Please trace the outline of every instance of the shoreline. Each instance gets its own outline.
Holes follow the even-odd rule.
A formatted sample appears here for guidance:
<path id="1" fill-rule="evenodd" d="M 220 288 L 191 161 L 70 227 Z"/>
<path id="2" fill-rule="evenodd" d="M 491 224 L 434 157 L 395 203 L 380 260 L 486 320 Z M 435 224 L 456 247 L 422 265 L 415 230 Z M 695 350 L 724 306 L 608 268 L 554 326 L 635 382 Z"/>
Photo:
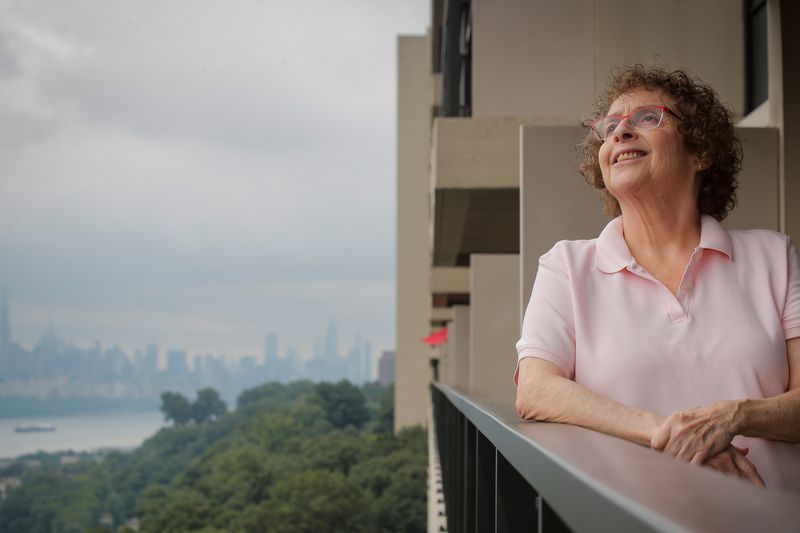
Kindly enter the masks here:
<path id="1" fill-rule="evenodd" d="M 57 457 L 75 457 L 80 459 L 83 456 L 89 456 L 88 459 L 93 459 L 99 456 L 104 456 L 113 453 L 130 453 L 136 450 L 140 445 L 135 446 L 107 447 L 100 447 L 79 451 L 70 449 L 66 450 L 59 450 L 50 452 L 41 450 L 33 452 L 25 453 L 21 455 L 8 457 L 6 456 L 0 456 L 0 469 L 4 468 L 21 460 L 28 461 L 34 461 L 38 460 L 36 456 L 44 455 L 52 458 Z"/>
<path id="2" fill-rule="evenodd" d="M 65 455 L 96 454 L 134 449 L 166 426 L 163 415 L 159 410 L 122 410 L 74 413 L 43 417 L 35 417 L 24 415 L 12 418 L 8 417 L 0 419 L 0 459 L 16 459 L 40 453 L 50 455 Z M 20 425 L 46 421 L 55 425 L 55 431 L 39 432 L 16 432 L 15 428 Z"/>

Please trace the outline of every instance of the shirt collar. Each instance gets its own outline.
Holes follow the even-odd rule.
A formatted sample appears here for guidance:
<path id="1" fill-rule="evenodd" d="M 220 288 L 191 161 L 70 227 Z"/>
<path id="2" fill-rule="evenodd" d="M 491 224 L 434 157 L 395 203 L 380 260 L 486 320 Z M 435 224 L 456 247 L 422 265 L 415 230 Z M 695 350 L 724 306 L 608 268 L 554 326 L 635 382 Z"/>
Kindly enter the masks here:
<path id="1" fill-rule="evenodd" d="M 607 273 L 614 273 L 631 266 L 634 260 L 624 239 L 623 232 L 623 221 L 621 215 L 608 223 L 599 236 L 596 242 L 596 254 L 595 265 L 601 271 Z M 732 243 L 728 233 L 717 220 L 708 215 L 701 215 L 701 235 L 699 248 L 716 250 L 724 254 L 732 261 Z"/>
<path id="2" fill-rule="evenodd" d="M 699 247 L 703 249 L 712 249 L 725 254 L 732 262 L 733 258 L 732 242 L 729 234 L 716 219 L 708 215 L 701 215 L 701 237 Z"/>

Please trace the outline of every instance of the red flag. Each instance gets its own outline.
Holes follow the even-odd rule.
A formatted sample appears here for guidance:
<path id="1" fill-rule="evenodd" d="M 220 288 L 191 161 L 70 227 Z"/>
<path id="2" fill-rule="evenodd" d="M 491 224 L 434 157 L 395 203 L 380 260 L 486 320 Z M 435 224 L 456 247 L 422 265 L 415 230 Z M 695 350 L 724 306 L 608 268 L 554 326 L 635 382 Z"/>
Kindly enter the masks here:
<path id="1" fill-rule="evenodd" d="M 443 328 L 432 333 L 428 336 L 421 340 L 421 341 L 433 346 L 438 345 L 444 344 L 448 339 L 448 328 Z"/>

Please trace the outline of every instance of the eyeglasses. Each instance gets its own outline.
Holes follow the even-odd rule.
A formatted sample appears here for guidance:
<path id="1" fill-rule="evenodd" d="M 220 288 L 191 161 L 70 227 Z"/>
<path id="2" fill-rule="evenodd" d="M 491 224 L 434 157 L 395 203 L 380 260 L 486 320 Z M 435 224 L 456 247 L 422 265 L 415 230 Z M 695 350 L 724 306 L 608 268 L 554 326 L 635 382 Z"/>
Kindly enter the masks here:
<path id="1" fill-rule="evenodd" d="M 659 127 L 663 120 L 665 112 L 671 114 L 680 120 L 680 117 L 667 107 L 655 105 L 651 105 L 638 108 L 626 115 L 610 115 L 602 117 L 592 123 L 592 129 L 599 140 L 604 141 L 609 139 L 622 121 L 627 118 L 632 126 L 641 130 L 649 130 Z"/>

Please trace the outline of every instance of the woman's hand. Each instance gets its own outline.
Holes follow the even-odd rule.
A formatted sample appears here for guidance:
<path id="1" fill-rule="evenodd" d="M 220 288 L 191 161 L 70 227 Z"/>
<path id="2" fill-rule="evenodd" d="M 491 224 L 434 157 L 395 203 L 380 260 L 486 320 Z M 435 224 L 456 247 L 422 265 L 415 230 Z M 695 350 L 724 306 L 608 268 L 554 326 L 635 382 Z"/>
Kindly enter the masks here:
<path id="1" fill-rule="evenodd" d="M 716 456 L 728 448 L 733 438 L 737 433 L 740 417 L 739 401 L 722 401 L 710 405 L 689 410 L 676 412 L 669 416 L 656 431 L 651 441 L 651 447 L 693 464 L 701 464 Z"/>
<path id="2" fill-rule="evenodd" d="M 707 460 L 704 465 L 726 474 L 750 481 L 756 485 L 761 487 L 765 486 L 764 482 L 756 468 L 745 456 L 748 450 L 746 448 L 742 450 L 730 444 L 726 449 Z"/>

